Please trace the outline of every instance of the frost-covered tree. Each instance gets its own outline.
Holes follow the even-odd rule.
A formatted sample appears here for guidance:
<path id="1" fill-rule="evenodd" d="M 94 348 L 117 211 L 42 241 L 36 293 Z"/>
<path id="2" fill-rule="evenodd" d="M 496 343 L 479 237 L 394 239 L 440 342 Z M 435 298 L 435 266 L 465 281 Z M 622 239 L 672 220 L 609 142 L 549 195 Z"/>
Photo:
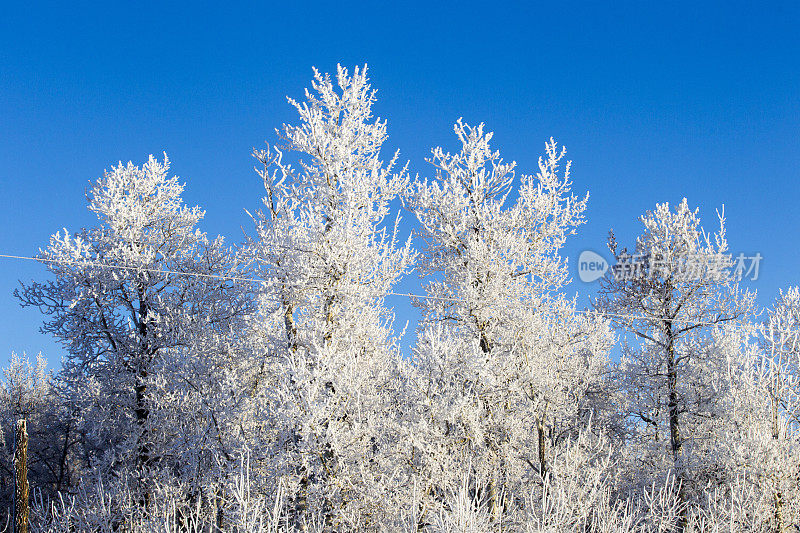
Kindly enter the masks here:
<path id="1" fill-rule="evenodd" d="M 261 276 L 270 281 L 262 295 L 260 335 L 265 339 L 268 381 L 280 391 L 274 405 L 277 425 L 282 429 L 277 445 L 286 452 L 283 461 L 292 486 L 296 519 L 317 507 L 327 523 L 349 523 L 352 528 L 368 522 L 382 509 L 381 485 L 391 486 L 391 467 L 380 459 L 391 452 L 385 426 L 390 419 L 399 363 L 391 334 L 392 317 L 383 300 L 414 260 L 409 241 L 402 245 L 397 241 L 397 218 L 387 225 L 391 203 L 408 184 L 405 167 L 395 172 L 397 153 L 386 163 L 379 154 L 386 137 L 386 122 L 372 116 L 375 97 L 364 67 L 351 73 L 339 66 L 335 81 L 315 70 L 312 90 L 307 90 L 305 102 L 289 101 L 299 113 L 299 125 L 285 125 L 279 133 L 283 147 L 254 151 L 266 189 L 265 208 L 256 214 L 257 237 L 251 245 Z M 294 157 L 295 166 L 285 160 Z"/>
<path id="2" fill-rule="evenodd" d="M 738 410 L 743 419 L 744 438 L 737 456 L 739 466 L 752 474 L 752 479 L 763 493 L 770 497 L 775 530 L 782 532 L 800 523 L 800 409 L 800 289 L 796 286 L 781 292 L 767 312 L 766 321 L 760 326 L 759 355 L 755 361 L 755 373 L 742 392 Z"/>
<path id="3" fill-rule="evenodd" d="M 771 406 L 770 423 L 773 435 L 780 433 L 781 417 L 790 426 L 791 432 L 796 434 L 800 429 L 800 288 L 795 286 L 781 293 L 767 313 L 767 322 L 761 326 L 761 350 L 766 361 L 769 378 L 768 385 L 768 392 Z"/>
<path id="4" fill-rule="evenodd" d="M 718 497 L 727 498 L 729 492 L 741 487 L 752 492 L 751 509 L 740 509 L 740 513 L 750 515 L 750 520 L 760 528 L 771 531 L 790 531 L 800 523 L 800 462 L 800 436 L 797 425 L 798 401 L 798 357 L 800 353 L 800 294 L 795 287 L 782 292 L 765 314 L 765 320 L 754 328 L 717 328 L 712 337 L 718 371 L 715 376 L 706 371 L 703 381 L 724 392 L 725 402 L 718 406 L 713 418 L 707 416 L 704 444 L 686 451 L 689 463 L 698 463 L 706 450 L 712 453 L 723 475 L 714 480 Z M 705 499 L 715 495 L 706 491 Z M 755 342 L 749 339 L 755 332 Z M 712 500 L 704 505 L 719 503 Z"/>
<path id="5" fill-rule="evenodd" d="M 143 480 L 149 471 L 184 468 L 184 453 L 172 448 L 179 423 L 188 419 L 175 397 L 192 379 L 186 370 L 236 345 L 235 319 L 244 315 L 249 307 L 245 285 L 234 282 L 239 270 L 236 258 L 223 244 L 222 238 L 211 241 L 196 227 L 204 213 L 200 208 L 185 206 L 181 198 L 183 186 L 169 171 L 169 160 L 159 161 L 152 157 L 142 166 L 119 164 L 94 183 L 87 195 L 89 210 L 98 215 L 99 225 L 72 235 L 66 230 L 51 236 L 50 245 L 38 255 L 55 280 L 24 285 L 16 293 L 23 305 L 37 307 L 47 316 L 41 331 L 54 336 L 65 347 L 67 354 L 61 374 L 80 413 L 79 420 L 90 451 L 88 459 L 101 472 L 130 471 Z M 140 490 L 143 498 L 149 490 L 144 484 Z"/>
<path id="6" fill-rule="evenodd" d="M 601 281 L 600 295 L 595 302 L 596 309 L 608 316 L 616 326 L 632 334 L 641 342 L 625 349 L 621 367 L 636 444 L 641 447 L 635 455 L 644 461 L 641 468 L 654 472 L 674 471 L 680 483 L 680 499 L 685 501 L 687 486 L 695 476 L 704 477 L 697 462 L 701 454 L 699 444 L 708 438 L 708 420 L 718 415 L 717 403 L 723 401 L 724 391 L 719 387 L 725 362 L 712 335 L 715 327 L 736 327 L 745 324 L 751 312 L 752 295 L 740 292 L 731 271 L 733 264 L 728 253 L 723 215 L 719 217 L 719 231 L 711 236 L 701 228 L 697 210 L 691 210 L 685 198 L 673 211 L 667 203 L 657 205 L 655 210 L 641 217 L 644 228 L 632 253 L 618 246 L 612 232 L 608 246 L 618 262 Z"/>
<path id="7" fill-rule="evenodd" d="M 522 175 L 515 184 L 515 163 L 505 163 L 489 144 L 493 134 L 484 132 L 483 124 L 472 128 L 459 120 L 454 128 L 462 149 L 454 155 L 436 147 L 430 161 L 437 169 L 434 179 L 417 182 L 405 200 L 420 222 L 419 234 L 426 244 L 420 263 L 420 274 L 430 276 L 425 297 L 414 302 L 424 311 L 424 323 L 414 355 L 420 376 L 421 420 L 428 420 L 428 427 L 417 430 L 424 477 L 432 497 L 460 479 L 466 467 L 485 485 L 485 499 L 494 520 L 500 520 L 505 499 L 520 498 L 532 476 L 543 480 L 548 475 L 547 446 L 559 441 L 576 429 L 573 423 L 589 415 L 588 395 L 597 391 L 610 338 L 603 321 L 575 314 L 574 304 L 556 293 L 567 279 L 566 260 L 558 254 L 565 240 L 582 222 L 587 199 L 572 195 L 568 163 L 560 170 L 565 152 L 550 139 L 536 175 Z"/>

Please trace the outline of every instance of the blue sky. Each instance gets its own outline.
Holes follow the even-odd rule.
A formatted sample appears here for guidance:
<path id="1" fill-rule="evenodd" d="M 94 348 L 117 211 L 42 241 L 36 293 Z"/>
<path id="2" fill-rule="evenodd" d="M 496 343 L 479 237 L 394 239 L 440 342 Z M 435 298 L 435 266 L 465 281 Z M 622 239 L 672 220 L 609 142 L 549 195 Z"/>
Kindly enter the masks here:
<path id="1" fill-rule="evenodd" d="M 640 228 L 637 217 L 660 201 L 678 202 L 684 195 L 712 228 L 716 209 L 725 204 L 731 249 L 764 256 L 760 279 L 750 285 L 767 305 L 779 288 L 798 283 L 797 203 L 800 198 L 800 5 L 796 3 L 711 2 L 407 3 L 303 2 L 296 6 L 248 3 L 166 5 L 147 3 L 4 4 L 0 18 L 0 253 L 32 255 L 60 228 L 76 229 L 95 223 L 84 207 L 87 183 L 119 160 L 141 162 L 150 154 L 169 153 L 174 171 L 186 181 L 185 200 L 208 210 L 202 229 L 235 242 L 249 226 L 244 209 L 258 208 L 263 187 L 252 169 L 251 148 L 275 139 L 273 128 L 296 119 L 284 96 L 300 97 L 311 81 L 311 66 L 332 72 L 338 62 L 346 66 L 369 64 L 373 86 L 378 90 L 377 114 L 388 119 L 388 150 L 398 148 L 414 174 L 430 175 L 424 159 L 435 144 L 457 150 L 451 124 L 460 116 L 469 123 L 485 122 L 504 158 L 518 161 L 520 171 L 532 171 L 548 136 L 568 146 L 576 192 L 590 192 L 588 222 L 565 248 L 573 264 L 582 249 L 604 251 L 605 236 L 612 226 L 621 242 L 630 244 Z M 44 352 L 55 366 L 63 353 L 57 345 L 37 332 L 41 318 L 35 310 L 21 309 L 11 294 L 18 280 L 45 279 L 45 270 L 37 264 L 0 259 L 0 363 L 13 351 Z M 415 317 L 404 300 L 392 300 L 400 323 Z M 576 281 L 568 289 L 586 299 L 597 287 Z M 419 290 L 416 277 L 404 281 L 399 290 Z"/>

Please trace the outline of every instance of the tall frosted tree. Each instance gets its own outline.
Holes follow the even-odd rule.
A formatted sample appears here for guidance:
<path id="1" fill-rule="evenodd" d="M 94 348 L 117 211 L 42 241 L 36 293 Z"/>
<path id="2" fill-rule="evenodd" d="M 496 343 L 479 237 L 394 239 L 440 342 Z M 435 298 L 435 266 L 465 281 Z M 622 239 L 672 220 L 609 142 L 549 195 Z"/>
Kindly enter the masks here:
<path id="1" fill-rule="evenodd" d="M 515 163 L 505 163 L 498 152 L 490 148 L 491 133 L 485 133 L 483 125 L 471 127 L 459 120 L 454 128 L 462 149 L 454 155 L 436 147 L 430 160 L 436 169 L 435 178 L 416 183 L 405 200 L 420 222 L 419 234 L 426 244 L 420 263 L 420 274 L 430 275 L 425 297 L 415 301 L 425 314 L 415 355 L 421 378 L 421 418 L 430 420 L 428 436 L 420 441 L 427 464 L 424 475 L 433 494 L 443 489 L 434 485 L 470 466 L 476 479 L 485 486 L 485 497 L 494 520 L 501 519 L 504 492 L 512 498 L 524 492 L 521 480 L 534 474 L 543 480 L 548 474 L 546 442 L 557 439 L 587 406 L 587 394 L 597 386 L 610 338 L 602 320 L 574 315 L 574 304 L 556 293 L 568 278 L 566 261 L 559 253 L 565 241 L 583 221 L 587 197 L 577 198 L 571 191 L 570 164 L 562 161 L 566 152 L 550 139 L 536 175 L 522 175 L 515 184 Z"/>
<path id="2" fill-rule="evenodd" d="M 361 482 L 358 477 L 391 477 L 389 466 L 380 462 L 392 446 L 382 425 L 391 419 L 393 381 L 397 379 L 396 367 L 401 363 L 394 352 L 391 331 L 392 317 L 383 300 L 414 260 L 409 241 L 401 245 L 397 239 L 397 218 L 386 224 L 392 202 L 408 185 L 405 167 L 395 171 L 397 152 L 385 163 L 379 153 L 387 137 L 386 122 L 373 117 L 372 108 L 375 98 L 364 67 L 351 73 L 338 66 L 335 81 L 317 71 L 304 103 L 288 99 L 299 113 L 299 125 L 285 125 L 279 133 L 284 146 L 254 152 L 267 193 L 264 199 L 265 208 L 256 214 L 257 236 L 251 246 L 262 276 L 271 281 L 262 296 L 262 333 L 269 346 L 267 358 L 274 362 L 270 371 L 280 391 L 278 422 L 284 429 L 282 447 L 290 451 L 295 510 L 299 515 L 310 511 L 315 504 L 328 525 L 349 515 L 369 516 L 380 510 L 382 495 L 357 488 L 380 486 Z M 372 508 L 358 506 L 372 498 Z M 285 161 L 293 156 L 295 166 Z"/>
<path id="3" fill-rule="evenodd" d="M 800 289 L 796 286 L 781 292 L 767 312 L 766 319 L 760 328 L 759 345 L 760 356 L 757 360 L 755 386 L 745 390 L 741 409 L 748 422 L 744 449 L 739 455 L 741 465 L 751 471 L 755 470 L 754 480 L 763 491 L 771 496 L 775 530 L 782 532 L 797 522 L 800 512 L 800 473 L 797 458 L 800 453 Z M 763 410 L 754 407 L 766 405 Z"/>
<path id="4" fill-rule="evenodd" d="M 159 161 L 151 156 L 143 166 L 119 163 L 93 184 L 87 195 L 89 210 L 97 215 L 99 225 L 72 235 L 66 229 L 52 236 L 48 247 L 41 250 L 38 256 L 55 279 L 45 283 L 30 283 L 16 292 L 23 305 L 37 307 L 47 316 L 41 331 L 57 338 L 67 350 L 61 377 L 68 384 L 80 412 L 80 418 L 90 451 L 89 461 L 103 471 L 131 471 L 142 480 L 151 471 L 182 467 L 181 455 L 170 451 L 173 424 L 186 417 L 170 411 L 169 400 L 190 376 L 185 371 L 193 365 L 235 343 L 236 320 L 246 314 L 250 306 L 245 285 L 234 282 L 239 270 L 235 254 L 224 247 L 222 239 L 210 240 L 196 227 L 205 213 L 198 207 L 187 207 L 182 200 L 183 185 L 169 173 L 169 160 Z M 146 500 L 148 485 L 141 485 L 141 496 Z"/>
<path id="5" fill-rule="evenodd" d="M 739 290 L 732 270 L 733 264 L 727 246 L 724 219 L 720 214 L 718 232 L 710 235 L 701 228 L 698 210 L 691 210 L 685 198 L 673 210 L 668 203 L 656 204 L 656 209 L 640 217 L 644 228 L 632 252 L 618 246 L 612 232 L 608 246 L 618 263 L 601 281 L 601 289 L 594 306 L 608 316 L 615 325 L 640 340 L 626 348 L 621 366 L 623 380 L 629 400 L 629 412 L 639 444 L 645 448 L 637 453 L 649 463 L 642 466 L 656 472 L 673 471 L 680 483 L 679 501 L 686 503 L 688 486 L 695 476 L 703 480 L 702 467 L 693 462 L 700 457 L 685 452 L 687 447 L 700 452 L 694 445 L 703 441 L 702 429 L 709 417 L 715 417 L 715 404 L 721 400 L 719 382 L 714 375 L 725 363 L 712 334 L 717 327 L 734 327 L 746 325 L 752 310 L 752 295 Z"/>

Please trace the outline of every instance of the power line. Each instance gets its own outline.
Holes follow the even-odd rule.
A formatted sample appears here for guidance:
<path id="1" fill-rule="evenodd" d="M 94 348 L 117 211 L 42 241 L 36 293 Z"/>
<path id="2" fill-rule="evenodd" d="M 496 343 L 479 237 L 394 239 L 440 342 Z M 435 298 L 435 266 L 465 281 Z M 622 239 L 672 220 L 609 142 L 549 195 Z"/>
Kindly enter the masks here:
<path id="1" fill-rule="evenodd" d="M 227 281 L 265 284 L 271 281 L 266 279 L 235 276 L 226 276 L 215 274 L 157 269 L 135 266 L 101 263 L 91 261 L 56 259 L 8 254 L 0 254 L 0 258 L 20 260 L 26 260 L 54 264 L 89 266 L 104 269 L 119 269 L 160 274 L 195 277 L 206 279 L 217 279 Z M 588 315 L 595 315 L 613 319 L 625 319 L 649 321 L 661 321 L 665 319 L 638 315 L 586 310 L 574 310 L 575 314 Z M 743 330 L 748 330 L 752 326 L 707 321 L 703 322 L 677 319 L 673 319 L 669 322 L 686 325 L 719 327 L 724 329 Z M 453 303 L 468 303 L 462 299 L 388 291 L 383 295 L 390 296 L 442 301 Z M 533 307 L 529 304 L 520 302 L 513 304 L 506 304 L 506 307 L 516 307 L 520 306 Z M 280 298 L 266 298 L 272 301 L 283 303 Z M 793 330 L 774 330 L 775 331 L 789 333 Z"/>
<path id="2" fill-rule="evenodd" d="M 153 269 L 139 266 L 133 267 L 124 265 L 114 264 L 100 263 L 88 261 L 83 261 L 24 256 L 5 254 L 0 254 L 0 258 L 23 260 L 30 260 L 55 264 L 79 265 L 84 266 L 91 266 L 99 268 L 128 270 L 172 275 L 187 276 L 211 279 L 217 279 L 233 281 L 237 282 L 241 281 L 261 283 L 267 283 L 267 280 L 253 278 L 249 278 L 192 272 L 164 270 L 160 269 Z"/>
<path id="3" fill-rule="evenodd" d="M 55 264 L 90 266 L 102 269 L 120 269 L 132 271 L 181 276 L 197 277 L 207 279 L 218 279 L 227 281 L 257 283 L 261 284 L 270 283 L 270 280 L 259 278 L 252 278 L 192 272 L 148 268 L 139 266 L 131 266 L 116 264 L 103 263 L 81 260 L 52 259 L 50 258 L 5 254 L 0 254 L 0 258 L 22 260 L 27 260 Z M 421 295 L 406 293 L 387 292 L 386 295 L 391 296 L 398 296 L 458 302 L 463 301 L 456 298 L 448 298 L 426 295 Z"/>

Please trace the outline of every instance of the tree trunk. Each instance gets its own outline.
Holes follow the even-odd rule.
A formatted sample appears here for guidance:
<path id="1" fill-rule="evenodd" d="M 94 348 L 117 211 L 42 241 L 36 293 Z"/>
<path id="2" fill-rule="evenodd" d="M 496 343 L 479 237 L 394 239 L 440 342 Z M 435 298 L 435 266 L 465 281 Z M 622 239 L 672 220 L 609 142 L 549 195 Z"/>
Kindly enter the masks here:
<path id="1" fill-rule="evenodd" d="M 150 450 L 147 442 L 148 438 L 146 425 L 149 414 L 146 403 L 146 385 L 144 382 L 149 374 L 144 369 L 138 372 L 139 383 L 134 387 L 135 395 L 135 403 L 134 410 L 137 424 L 141 431 L 138 444 L 137 455 L 137 465 L 141 471 L 150 461 Z"/>
<path id="2" fill-rule="evenodd" d="M 667 374 L 668 396 L 668 408 L 670 432 L 670 444 L 674 462 L 677 463 L 681 452 L 682 444 L 680 434 L 677 385 L 677 371 L 675 359 L 674 345 L 670 337 L 667 347 Z"/>
<path id="3" fill-rule="evenodd" d="M 67 467 L 67 461 L 70 445 L 71 420 L 68 420 L 65 428 L 64 443 L 61 452 L 59 462 L 59 471 L 56 483 L 56 491 L 60 492 L 64 489 L 64 484 L 65 477 L 69 485 L 69 471 Z"/>
<path id="4" fill-rule="evenodd" d="M 538 451 L 539 469 L 540 474 L 543 480 L 545 479 L 547 472 L 546 455 L 545 445 L 546 447 L 544 421 L 544 415 L 538 419 L 537 424 Z"/>
<path id="5" fill-rule="evenodd" d="M 138 442 L 137 459 L 137 467 L 140 472 L 150 461 L 150 451 L 148 443 L 147 422 L 149 411 L 147 407 L 146 395 L 148 372 L 147 367 L 155 351 L 151 346 L 148 337 L 147 319 L 149 310 L 145 300 L 144 290 L 141 285 L 138 289 L 139 295 L 138 331 L 142 347 L 140 353 L 135 362 L 136 383 L 134 387 L 135 397 L 134 413 L 136 422 L 141 431 Z"/>
<path id="6" fill-rule="evenodd" d="M 671 320 L 665 320 L 664 325 L 666 340 L 666 350 L 668 401 L 668 412 L 670 432 L 670 444 L 677 480 L 679 484 L 677 497 L 680 508 L 677 531 L 684 532 L 686 521 L 685 482 L 679 462 L 682 446 L 680 431 L 678 394 L 677 387 L 678 372 L 675 354 L 675 339 Z"/>
<path id="7" fill-rule="evenodd" d="M 500 468 L 496 463 L 500 462 L 500 459 L 490 443 L 486 442 L 489 446 L 492 459 L 491 464 L 492 469 L 491 476 L 487 489 L 490 515 L 495 522 L 499 522 L 502 514 L 501 490 L 498 485 L 502 476 Z M 492 349 L 491 343 L 485 333 L 483 324 L 479 323 L 477 325 L 480 332 L 479 339 L 479 343 L 482 353 L 489 354 Z M 488 402 L 486 402 L 486 411 L 488 416 L 490 409 Z"/>
<path id="8" fill-rule="evenodd" d="M 778 485 L 773 496 L 774 507 L 775 529 L 776 533 L 784 533 L 785 527 L 783 513 L 783 495 L 779 485 Z M 780 436 L 778 424 L 778 405 L 777 398 L 774 394 L 771 402 L 772 412 L 772 437 L 776 442 Z M 780 479 L 776 479 L 776 483 L 780 483 Z"/>
<path id="9" fill-rule="evenodd" d="M 222 485 L 218 485 L 214 496 L 215 500 L 214 504 L 216 509 L 215 518 L 215 522 L 216 532 L 221 533 L 224 531 L 224 503 L 223 490 L 224 490 Z"/>
<path id="10" fill-rule="evenodd" d="M 141 494 L 139 500 L 139 505 L 146 508 L 150 503 L 150 491 L 145 478 L 145 470 L 152 462 L 148 421 L 149 414 L 147 392 L 147 380 L 149 376 L 148 368 L 157 350 L 151 343 L 149 338 L 148 323 L 149 308 L 146 302 L 144 285 L 140 284 L 138 288 L 139 305 L 138 316 L 138 332 L 141 345 L 140 351 L 134 360 L 135 382 L 134 390 L 135 394 L 135 402 L 133 407 L 136 424 L 140 432 L 137 443 L 136 470 L 139 478 Z"/>
<path id="11" fill-rule="evenodd" d="M 774 495 L 774 505 L 775 507 L 774 512 L 776 525 L 775 529 L 776 533 L 783 533 L 786 531 L 784 523 L 783 512 L 783 498 L 781 490 L 777 490 Z"/>
<path id="12" fill-rule="evenodd" d="M 500 497 L 498 493 L 498 473 L 496 468 L 493 468 L 492 477 L 489 482 L 488 491 L 490 514 L 492 521 L 496 523 L 500 521 L 502 512 L 502 506 L 500 501 Z"/>
<path id="13" fill-rule="evenodd" d="M 284 298 L 283 302 L 284 310 L 284 324 L 287 337 L 288 347 L 292 352 L 296 352 L 297 348 L 297 330 L 295 325 L 293 316 L 294 310 L 293 305 L 289 303 Z"/>

